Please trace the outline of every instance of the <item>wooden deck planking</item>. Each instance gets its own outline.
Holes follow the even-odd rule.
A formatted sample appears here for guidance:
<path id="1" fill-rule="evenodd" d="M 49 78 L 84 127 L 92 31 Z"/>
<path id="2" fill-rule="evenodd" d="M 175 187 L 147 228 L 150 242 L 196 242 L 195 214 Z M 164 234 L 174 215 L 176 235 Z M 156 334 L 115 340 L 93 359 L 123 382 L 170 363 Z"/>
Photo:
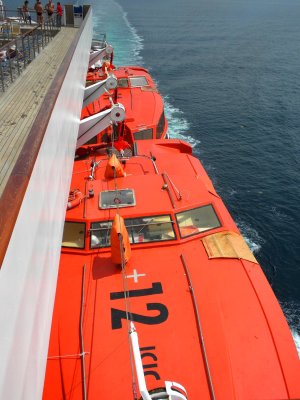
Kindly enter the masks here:
<path id="1" fill-rule="evenodd" d="M 12 171 L 39 110 L 45 96 L 78 30 L 74 28 L 63 28 L 42 51 L 32 63 L 26 68 L 18 79 L 8 88 L 6 92 L 0 95 L 0 196 L 1 196 L 7 181 Z"/>

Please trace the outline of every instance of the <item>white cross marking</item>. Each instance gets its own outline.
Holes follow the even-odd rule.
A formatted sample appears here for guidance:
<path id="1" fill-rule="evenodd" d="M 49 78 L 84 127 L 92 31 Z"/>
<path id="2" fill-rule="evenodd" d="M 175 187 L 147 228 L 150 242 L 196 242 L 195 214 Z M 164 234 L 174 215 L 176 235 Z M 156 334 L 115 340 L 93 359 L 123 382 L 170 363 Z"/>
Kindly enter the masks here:
<path id="1" fill-rule="evenodd" d="M 147 275 L 145 274 L 138 274 L 136 269 L 133 270 L 133 275 L 127 275 L 126 278 L 134 278 L 134 282 L 137 283 L 138 281 L 138 277 L 145 276 Z"/>

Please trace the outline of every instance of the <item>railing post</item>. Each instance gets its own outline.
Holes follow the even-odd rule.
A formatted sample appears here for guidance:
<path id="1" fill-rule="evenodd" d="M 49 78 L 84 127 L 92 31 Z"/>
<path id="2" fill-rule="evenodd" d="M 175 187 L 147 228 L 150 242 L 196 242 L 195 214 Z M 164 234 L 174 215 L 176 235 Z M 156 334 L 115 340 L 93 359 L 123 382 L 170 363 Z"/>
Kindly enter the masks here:
<path id="1" fill-rule="evenodd" d="M 38 30 L 34 31 L 34 33 L 36 37 L 37 43 L 37 47 L 38 53 L 40 53 L 40 49 L 39 40 L 38 31 L 36 31 Z"/>
<path id="2" fill-rule="evenodd" d="M 13 82 L 13 81 L 12 66 L 10 54 L 8 52 L 8 56 L 9 66 L 10 74 L 11 82 Z"/>
<path id="3" fill-rule="evenodd" d="M 39 28 L 41 33 L 42 43 L 42 48 L 44 48 L 44 35 L 43 28 L 40 24 Z"/>
<path id="4" fill-rule="evenodd" d="M 4 78 L 3 66 L 1 62 L 0 64 L 1 76 L 1 81 L 3 93 L 5 91 Z"/>
<path id="5" fill-rule="evenodd" d="M 31 39 L 32 41 L 33 54 L 33 58 L 34 60 L 36 56 L 35 45 L 35 35 L 32 35 Z"/>
<path id="6" fill-rule="evenodd" d="M 19 52 L 17 40 L 15 40 L 16 52 L 16 59 L 17 63 L 18 77 L 20 74 L 20 67 L 19 62 L 20 52 Z"/>
<path id="7" fill-rule="evenodd" d="M 23 35 L 21 39 L 22 41 L 22 45 L 23 59 L 24 69 L 26 66 L 26 58 L 25 49 L 24 40 L 24 36 Z"/>

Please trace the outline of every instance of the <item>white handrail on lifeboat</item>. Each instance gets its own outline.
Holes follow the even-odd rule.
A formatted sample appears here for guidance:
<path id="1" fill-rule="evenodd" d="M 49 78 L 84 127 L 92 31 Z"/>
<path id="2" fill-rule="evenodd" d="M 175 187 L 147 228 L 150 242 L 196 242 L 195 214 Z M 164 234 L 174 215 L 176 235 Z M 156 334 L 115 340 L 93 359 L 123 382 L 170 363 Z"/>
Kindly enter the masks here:
<path id="1" fill-rule="evenodd" d="M 83 145 L 112 124 L 112 123 L 116 123 L 121 122 L 125 119 L 125 109 L 123 105 L 119 103 L 113 104 L 111 108 L 103 111 L 84 119 L 80 121 L 79 128 L 77 143 L 77 148 Z"/>
<path id="2" fill-rule="evenodd" d="M 187 395 L 186 391 L 184 387 L 178 383 L 170 381 L 165 381 L 166 388 L 166 392 L 169 397 L 170 400 L 187 400 Z M 185 395 L 179 392 L 179 390 L 184 393 L 185 393 Z"/>
<path id="3" fill-rule="evenodd" d="M 130 325 L 130 329 L 129 333 L 134 357 L 135 365 L 139 388 L 139 390 L 143 400 L 153 400 L 157 398 L 160 398 L 161 394 L 157 393 L 157 394 L 150 395 L 146 386 L 145 378 L 143 368 L 141 355 L 138 340 L 138 335 L 135 328 L 134 324 L 131 320 Z M 186 391 L 184 387 L 178 383 L 170 381 L 165 381 L 166 394 L 168 395 L 168 400 L 187 400 L 187 395 Z"/>
<path id="4" fill-rule="evenodd" d="M 131 328 L 129 333 L 134 357 L 136 373 L 137 375 L 139 390 L 143 400 L 152 400 L 150 395 L 147 389 L 145 379 L 142 362 L 140 350 L 139 348 L 138 337 L 135 327 L 133 322 L 131 320 L 130 324 L 130 328 Z"/>
<path id="5" fill-rule="evenodd" d="M 114 74 L 110 73 L 108 73 L 107 78 L 85 88 L 84 93 L 83 108 L 98 98 L 107 90 L 115 89 L 117 86 L 117 79 Z"/>
<path id="6" fill-rule="evenodd" d="M 89 61 L 89 68 L 93 65 L 100 61 L 101 63 L 103 59 L 103 58 L 112 54 L 113 52 L 113 48 L 111 45 L 107 44 L 106 44 L 104 48 L 96 48 L 96 50 L 95 51 L 91 51 Z"/>

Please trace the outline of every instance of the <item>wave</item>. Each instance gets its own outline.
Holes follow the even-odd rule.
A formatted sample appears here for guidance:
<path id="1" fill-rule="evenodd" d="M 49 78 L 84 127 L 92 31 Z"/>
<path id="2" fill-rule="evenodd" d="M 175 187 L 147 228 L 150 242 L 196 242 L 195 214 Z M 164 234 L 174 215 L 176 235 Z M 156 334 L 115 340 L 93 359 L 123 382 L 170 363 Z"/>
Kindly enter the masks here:
<path id="1" fill-rule="evenodd" d="M 114 62 L 118 65 L 129 65 L 144 64 L 140 53 L 143 48 L 143 38 L 139 35 L 134 27 L 130 23 L 127 17 L 127 13 L 123 9 L 121 5 L 114 1 L 108 2 L 100 1 L 98 0 L 93 6 L 94 13 L 93 18 L 94 36 L 96 36 L 105 33 L 108 41 L 114 48 Z"/>
<path id="2" fill-rule="evenodd" d="M 260 237 L 258 233 L 255 229 L 248 225 L 244 222 L 240 220 L 237 220 L 236 223 L 244 238 L 250 248 L 252 252 L 257 254 L 260 250 L 265 241 L 262 237 Z"/>
<path id="3" fill-rule="evenodd" d="M 300 358 L 300 335 L 293 329 L 291 329 L 291 332 L 295 343 L 299 358 Z"/>
<path id="4" fill-rule="evenodd" d="M 280 302 L 281 307 L 284 313 L 290 328 L 295 344 L 300 359 L 300 329 L 299 322 L 300 308 L 300 304 L 294 301 L 286 301 L 284 302 Z"/>
<path id="5" fill-rule="evenodd" d="M 189 122 L 185 119 L 182 111 L 172 105 L 169 101 L 167 96 L 164 97 L 165 114 L 168 121 L 168 133 L 170 138 L 174 138 L 187 141 L 193 148 L 201 143 L 201 142 L 193 137 L 187 133 L 190 127 Z"/>
<path id="6" fill-rule="evenodd" d="M 127 17 L 127 12 L 124 11 L 120 5 L 119 4 L 120 9 L 123 13 L 123 19 L 126 25 L 129 29 L 131 33 L 133 40 L 134 45 L 133 50 L 133 57 L 135 64 L 143 64 L 143 60 L 140 54 L 140 53 L 144 46 L 143 45 L 143 39 L 142 37 L 138 35 L 137 30 L 130 23 Z"/>

